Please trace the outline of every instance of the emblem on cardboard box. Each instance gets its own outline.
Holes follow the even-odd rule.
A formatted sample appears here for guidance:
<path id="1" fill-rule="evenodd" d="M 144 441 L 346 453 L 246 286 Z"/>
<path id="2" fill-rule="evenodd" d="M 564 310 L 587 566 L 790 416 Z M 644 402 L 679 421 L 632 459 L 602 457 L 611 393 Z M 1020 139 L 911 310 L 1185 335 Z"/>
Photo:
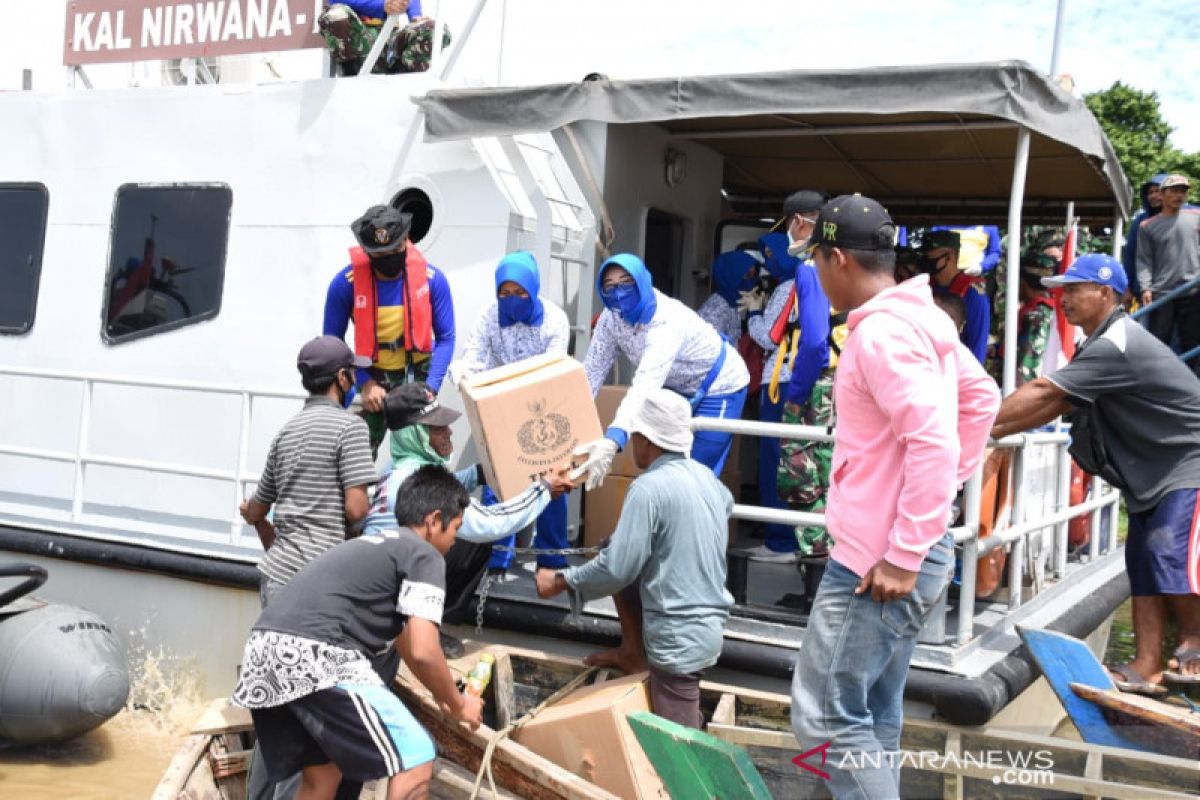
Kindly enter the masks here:
<path id="1" fill-rule="evenodd" d="M 518 444 L 524 454 L 537 455 L 554 451 L 571 441 L 571 424 L 567 417 L 557 413 L 547 413 L 545 400 L 538 400 L 526 404 L 533 417 L 522 424 L 517 433 Z"/>

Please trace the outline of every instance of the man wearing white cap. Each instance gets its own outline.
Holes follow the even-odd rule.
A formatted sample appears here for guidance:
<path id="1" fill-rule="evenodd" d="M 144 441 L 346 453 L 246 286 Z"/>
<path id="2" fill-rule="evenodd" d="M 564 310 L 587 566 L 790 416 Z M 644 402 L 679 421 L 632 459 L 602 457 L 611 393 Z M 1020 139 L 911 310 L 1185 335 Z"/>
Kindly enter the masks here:
<path id="1" fill-rule="evenodd" d="M 630 485 L 616 529 L 598 558 L 564 571 L 538 570 L 537 591 L 544 599 L 569 590 L 580 593 L 585 601 L 613 594 L 621 624 L 623 641 L 618 649 L 592 654 L 584 663 L 613 666 L 629 673 L 649 668 L 651 702 L 654 713 L 688 727 L 700 728 L 699 685 L 702 670 L 716 663 L 721 649 L 724 624 L 734 599 L 725 588 L 726 570 L 727 523 L 734 499 L 709 468 L 689 457 L 693 442 L 690 403 L 680 395 L 666 388 L 650 391 L 629 428 L 636 466 L 646 471 Z"/>

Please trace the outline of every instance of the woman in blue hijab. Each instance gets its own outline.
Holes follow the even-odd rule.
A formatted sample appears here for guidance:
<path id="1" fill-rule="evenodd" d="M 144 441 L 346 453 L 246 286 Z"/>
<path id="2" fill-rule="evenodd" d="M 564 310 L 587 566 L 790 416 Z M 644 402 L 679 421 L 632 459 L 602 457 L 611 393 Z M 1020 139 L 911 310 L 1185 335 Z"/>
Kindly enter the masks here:
<path id="1" fill-rule="evenodd" d="M 605 261 L 598 272 L 596 288 L 604 307 L 597 321 L 583 365 L 594 395 L 599 392 L 620 353 L 636 366 L 629 389 L 604 437 L 581 447 L 578 454 L 587 455 L 588 489 L 600 484 L 611 467 L 613 456 L 627 444 L 629 427 L 648 393 L 665 386 L 690 400 L 694 416 L 740 418 L 750 375 L 735 347 L 723 339 L 717 331 L 690 308 L 654 289 L 649 271 L 638 256 L 624 252 Z M 732 435 L 703 430 L 695 435 L 691 456 L 720 474 L 732 444 Z"/>
<path id="2" fill-rule="evenodd" d="M 495 271 L 496 301 L 481 314 L 459 359 L 451 364 L 447 375 L 456 388 L 466 378 L 480 371 L 501 366 L 534 356 L 549 353 L 567 354 L 570 331 L 567 315 L 560 307 L 540 297 L 540 275 L 536 260 L 530 251 L 517 251 L 502 257 Z M 535 547 L 546 549 L 568 548 L 568 514 L 567 495 L 552 500 L 536 521 Z M 495 550 L 489 568 L 506 569 L 512 565 L 512 551 Z M 537 556 L 538 566 L 561 569 L 569 565 L 564 556 Z M 485 506 L 498 501 L 490 489 L 484 488 L 483 499 Z M 501 546 L 512 546 L 515 536 L 496 542 Z"/>
<path id="3" fill-rule="evenodd" d="M 741 336 L 741 319 L 738 306 L 740 297 L 743 293 L 752 291 L 758 284 L 759 260 L 748 252 L 737 250 L 720 254 L 714 261 L 711 270 L 715 290 L 697 312 L 701 318 L 708 322 L 727 340 L 736 344 Z"/>

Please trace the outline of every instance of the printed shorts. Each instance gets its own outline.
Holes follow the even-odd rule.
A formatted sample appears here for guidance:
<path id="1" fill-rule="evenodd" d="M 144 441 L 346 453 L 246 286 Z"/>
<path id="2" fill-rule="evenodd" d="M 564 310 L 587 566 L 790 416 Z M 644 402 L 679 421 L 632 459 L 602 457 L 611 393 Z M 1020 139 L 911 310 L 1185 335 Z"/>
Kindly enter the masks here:
<path id="1" fill-rule="evenodd" d="M 395 694 L 382 685 L 361 685 L 339 684 L 280 706 L 251 710 L 252 718 L 267 771 L 272 781 L 281 781 L 306 767 L 332 762 L 337 765 L 346 779 L 362 782 L 388 777 L 432 761 L 436 755 L 433 741 Z"/>
<path id="2" fill-rule="evenodd" d="M 1154 508 L 1144 512 L 1130 512 L 1125 552 L 1126 566 L 1133 596 L 1200 594 L 1200 489 L 1177 489 L 1166 494 Z"/>

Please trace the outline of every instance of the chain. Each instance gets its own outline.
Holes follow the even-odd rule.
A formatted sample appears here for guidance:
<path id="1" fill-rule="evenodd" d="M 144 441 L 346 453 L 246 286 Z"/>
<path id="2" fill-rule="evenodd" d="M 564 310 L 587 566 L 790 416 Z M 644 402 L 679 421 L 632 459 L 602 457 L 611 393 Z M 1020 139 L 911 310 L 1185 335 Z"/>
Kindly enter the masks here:
<path id="1" fill-rule="evenodd" d="M 494 578 L 491 574 L 485 573 L 480 582 L 478 589 L 478 600 L 476 616 L 475 633 L 477 637 L 481 634 L 484 618 L 487 596 Z"/>
<path id="2" fill-rule="evenodd" d="M 557 555 L 567 556 L 572 555 L 594 555 L 601 552 L 601 548 L 595 547 L 562 548 L 557 549 L 493 545 L 493 550 L 510 552 L 515 555 L 532 556 Z"/>
<path id="3" fill-rule="evenodd" d="M 603 548 L 595 547 L 564 548 L 556 549 L 493 545 L 493 549 L 513 553 L 515 557 L 553 555 L 563 556 L 576 555 L 592 555 L 600 553 Z M 481 635 L 484 619 L 486 601 L 495 576 L 486 572 L 479 583 L 475 628 L 476 636 Z M 568 589 L 571 610 L 566 624 L 570 627 L 582 628 L 582 612 L 583 604 L 581 596 L 575 591 Z"/>

